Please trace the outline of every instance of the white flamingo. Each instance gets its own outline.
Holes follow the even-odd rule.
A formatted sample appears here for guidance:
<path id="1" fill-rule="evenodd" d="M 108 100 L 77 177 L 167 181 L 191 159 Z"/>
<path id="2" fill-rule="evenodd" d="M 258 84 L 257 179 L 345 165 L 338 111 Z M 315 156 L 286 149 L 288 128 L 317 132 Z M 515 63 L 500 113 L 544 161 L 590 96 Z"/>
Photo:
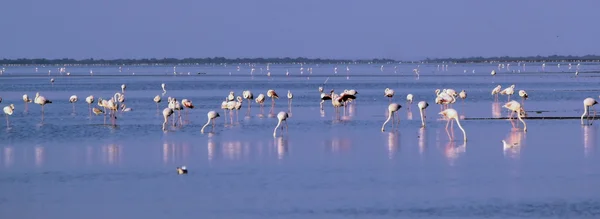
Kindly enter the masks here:
<path id="1" fill-rule="evenodd" d="M 387 88 L 386 88 L 384 92 L 384 96 L 389 98 L 390 103 L 391 102 L 393 97 L 395 93 L 393 89 Z"/>
<path id="2" fill-rule="evenodd" d="M 126 87 L 126 85 L 124 84 L 121 85 L 122 93 L 125 93 Z"/>
<path id="3" fill-rule="evenodd" d="M 91 118 L 92 108 L 91 109 L 91 104 L 94 103 L 94 97 L 95 96 L 91 95 L 87 97 L 86 98 L 85 100 L 88 104 L 88 109 L 90 114 L 90 118 Z"/>
<path id="4" fill-rule="evenodd" d="M 27 94 L 24 94 L 22 98 L 25 104 L 25 111 L 29 110 L 28 109 L 28 103 L 34 102 L 30 99 L 29 98 Z"/>
<path id="5" fill-rule="evenodd" d="M 288 108 L 291 108 L 292 101 L 293 97 L 293 95 L 289 89 L 287 94 L 288 102 Z"/>
<path id="6" fill-rule="evenodd" d="M 466 133 L 459 121 L 458 115 L 457 111 L 451 108 L 450 108 L 438 113 L 443 116 L 447 119 L 447 122 L 446 129 L 448 129 L 448 126 L 450 122 L 453 118 L 457 123 L 458 127 L 462 130 L 465 143 L 467 140 Z"/>
<path id="7" fill-rule="evenodd" d="M 276 132 L 277 130 L 280 126 L 282 122 L 282 121 L 286 123 L 285 124 L 286 132 L 287 132 L 288 125 L 287 124 L 288 113 L 282 111 L 280 112 L 279 112 L 277 116 L 278 120 L 278 122 L 275 128 L 273 133 L 273 137 L 276 137 Z M 283 131 L 283 126 L 281 128 Z"/>
<path id="8" fill-rule="evenodd" d="M 220 116 L 217 112 L 213 111 L 209 111 L 207 115 L 208 119 L 207 123 L 202 127 L 201 132 L 201 133 L 205 133 L 204 132 L 205 127 L 209 125 L 212 120 L 212 129 L 214 132 L 215 122 L 214 120 Z"/>
<path id="9" fill-rule="evenodd" d="M 159 106 L 160 101 L 161 103 L 161 99 L 160 95 L 156 95 L 153 100 L 156 104 L 157 108 L 157 112 L 158 114 Z"/>
<path id="10" fill-rule="evenodd" d="M 163 131 L 166 131 L 167 129 L 168 117 L 169 117 L 173 114 L 174 110 L 168 107 L 163 110 L 163 116 L 164 120 L 163 125 Z"/>
<path id="11" fill-rule="evenodd" d="M 498 100 L 498 96 L 501 91 L 501 85 L 498 85 L 492 90 L 491 95 L 493 95 L 495 100 Z"/>
<path id="12" fill-rule="evenodd" d="M 591 98 L 587 98 L 583 100 L 584 108 L 584 112 L 581 117 L 581 124 L 584 125 L 585 125 L 583 120 L 586 115 L 586 122 L 589 121 L 589 110 L 590 106 L 593 110 L 594 112 L 594 117 L 592 117 L 592 121 L 595 118 L 596 112 L 594 105 L 598 104 L 598 103 L 595 99 Z M 594 122 L 589 122 L 589 126 L 590 125 Z"/>
<path id="13" fill-rule="evenodd" d="M 14 110 L 14 104 L 10 104 L 10 105 L 4 107 L 3 110 L 6 117 L 7 129 L 9 126 L 9 118 L 8 116 L 13 114 Z"/>
<path id="14" fill-rule="evenodd" d="M 425 120 L 426 116 L 425 113 L 425 109 L 430 105 L 425 101 L 420 101 L 418 104 L 419 109 L 422 123 L 422 127 L 425 127 Z"/>
<path id="15" fill-rule="evenodd" d="M 41 105 L 42 109 L 42 121 L 44 118 L 44 107 L 46 104 L 50 104 L 53 102 L 43 97 L 45 96 L 40 96 L 39 92 L 37 92 L 35 97 L 34 99 L 34 103 L 37 104 Z"/>
<path id="16" fill-rule="evenodd" d="M 75 104 L 78 100 L 78 97 L 76 95 L 72 95 L 69 99 L 69 101 L 72 105 L 73 110 L 73 114 L 75 111 Z"/>
<path id="17" fill-rule="evenodd" d="M 518 119 L 523 123 L 524 127 L 524 132 L 527 132 L 527 128 L 526 124 L 522 118 L 521 115 L 522 114 L 525 112 L 521 105 L 521 104 L 516 101 L 513 100 L 506 103 L 503 107 L 508 109 L 512 112 L 511 113 L 509 117 L 509 120 L 511 120 L 511 125 L 512 123 L 512 116 L 516 111 Z M 514 123 L 513 126 L 514 128 Z"/>
<path id="18" fill-rule="evenodd" d="M 508 101 L 510 101 L 510 97 L 514 94 L 514 90 L 515 86 L 514 84 L 509 87 L 501 91 L 500 94 L 505 95 L 509 96 L 508 97 Z"/>
<path id="19" fill-rule="evenodd" d="M 401 107 L 402 106 L 396 103 L 390 103 L 388 107 L 388 116 L 387 120 L 383 123 L 381 130 L 383 133 L 385 130 L 385 126 L 389 121 L 391 119 L 394 117 L 399 117 L 398 118 L 398 124 L 400 123 L 400 119 L 399 116 L 397 116 L 397 112 Z M 396 119 L 394 118 L 392 121 L 392 128 L 393 128 L 396 122 Z"/>

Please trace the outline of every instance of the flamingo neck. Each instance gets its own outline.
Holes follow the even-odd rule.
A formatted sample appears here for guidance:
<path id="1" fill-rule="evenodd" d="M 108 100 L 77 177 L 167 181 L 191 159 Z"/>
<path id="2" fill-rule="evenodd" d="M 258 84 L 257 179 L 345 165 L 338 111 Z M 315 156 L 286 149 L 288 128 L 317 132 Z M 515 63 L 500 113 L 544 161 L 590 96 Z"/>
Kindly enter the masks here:
<path id="1" fill-rule="evenodd" d="M 424 119 L 423 110 L 421 107 L 419 110 L 422 123 L 422 126 L 425 126 Z"/>
<path id="2" fill-rule="evenodd" d="M 389 111 L 388 117 L 384 123 L 383 124 L 381 129 L 383 133 L 385 125 L 388 123 L 392 116 L 393 112 L 391 111 Z"/>
<path id="3" fill-rule="evenodd" d="M 466 133 L 462 126 L 461 125 L 459 121 L 458 117 L 453 118 L 456 120 L 458 126 L 461 130 L 463 133 L 465 143 L 467 140 Z"/>
<path id="4" fill-rule="evenodd" d="M 588 113 L 588 109 L 589 107 L 585 105 L 584 106 L 584 112 L 581 117 L 581 121 L 583 125 L 584 123 L 583 124 L 584 115 L 585 117 Z"/>
<path id="5" fill-rule="evenodd" d="M 276 132 L 280 125 L 282 121 L 283 120 L 279 120 L 274 130 L 273 134 L 274 138 L 276 136 Z"/>
<path id="6" fill-rule="evenodd" d="M 211 119 L 209 118 L 206 124 L 202 127 L 201 132 L 203 133 L 204 128 L 210 124 Z"/>

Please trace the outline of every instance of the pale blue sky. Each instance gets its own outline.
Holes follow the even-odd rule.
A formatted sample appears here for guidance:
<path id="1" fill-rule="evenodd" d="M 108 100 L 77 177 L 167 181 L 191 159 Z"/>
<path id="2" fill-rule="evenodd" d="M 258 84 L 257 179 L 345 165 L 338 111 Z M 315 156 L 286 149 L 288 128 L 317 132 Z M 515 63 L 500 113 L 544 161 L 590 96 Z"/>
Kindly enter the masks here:
<path id="1" fill-rule="evenodd" d="M 0 58 L 116 58 L 209 57 L 218 56 L 231 57 L 274 57 L 373 58 L 418 59 L 428 57 L 442 57 L 571 54 L 575 55 L 600 54 L 600 30 L 597 25 L 600 20 L 600 1 L 596 0 L 401 0 L 311 0 L 296 1 L 276 0 L 172 0 L 3 0 L 0 12 Z"/>

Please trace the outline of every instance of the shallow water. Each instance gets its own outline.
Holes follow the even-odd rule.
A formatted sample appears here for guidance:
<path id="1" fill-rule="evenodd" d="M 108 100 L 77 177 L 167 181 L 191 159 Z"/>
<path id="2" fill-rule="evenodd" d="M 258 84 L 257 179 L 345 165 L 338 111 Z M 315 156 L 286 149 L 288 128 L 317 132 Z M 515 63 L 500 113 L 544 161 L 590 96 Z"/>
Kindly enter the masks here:
<path id="1" fill-rule="evenodd" d="M 334 65 L 305 65 L 302 75 L 298 65 L 271 65 L 272 78 L 266 76 L 266 66 L 259 65 L 251 76 L 249 66 L 228 65 L 202 66 L 178 66 L 174 75 L 172 66 L 126 66 L 119 71 L 118 67 L 66 67 L 71 76 L 60 75 L 56 67 L 7 67 L 0 79 L 1 107 L 14 102 L 16 111 L 10 118 L 10 129 L 0 122 L 0 218 L 179 218 L 199 216 L 209 218 L 466 218 L 597 218 L 600 213 L 600 179 L 598 147 L 599 125 L 582 126 L 579 120 L 527 120 L 528 132 L 524 134 L 521 123 L 515 130 L 508 120 L 467 120 L 471 118 L 494 118 L 508 115 L 501 107 L 508 97 L 502 95 L 496 104 L 489 93 L 498 84 L 525 89 L 531 97 L 523 103 L 530 116 L 543 117 L 563 116 L 578 117 L 583 113 L 582 99 L 599 95 L 598 65 L 582 64 L 576 77 L 574 62 L 571 71 L 564 62 L 560 69 L 549 62 L 543 72 L 540 64 L 527 63 L 526 70 L 514 63 L 510 66 L 523 72 L 515 74 L 495 65 L 449 65 L 449 71 L 437 71 L 437 65 L 419 65 L 420 77 L 411 72 L 416 64 L 385 65 L 383 73 L 378 65 L 351 65 L 348 73 L 345 65 L 338 65 L 338 74 L 333 73 Z M 453 106 L 465 120 L 460 120 L 469 140 L 464 144 L 461 130 L 454 126 L 454 140 L 450 140 L 445 121 L 438 116 L 439 106 L 432 103 L 436 88 L 466 89 L 469 97 Z M 249 114 L 245 101 L 237 119 L 230 120 L 220 108 L 221 102 L 231 89 L 239 96 L 245 88 L 252 90 L 255 97 L 273 88 L 281 95 L 271 115 L 269 99 L 261 116 L 258 104 L 253 103 Z M 161 112 L 168 96 L 192 100 L 195 106 L 183 127 L 170 127 L 167 132 L 162 132 L 162 120 L 151 98 L 162 93 L 160 83 L 165 83 L 167 91 L 160 106 Z M 117 127 L 104 125 L 103 116 L 89 116 L 85 96 L 111 98 L 124 82 L 127 86 L 125 103 L 134 110 L 118 114 Z M 356 102 L 338 117 L 334 116 L 330 102 L 326 102 L 324 111 L 320 111 L 317 88 L 325 82 L 325 90 L 356 89 L 359 93 Z M 398 114 L 402 122 L 395 132 L 388 123 L 386 132 L 380 131 L 389 101 L 382 95 L 386 86 L 396 90 L 394 100 L 403 106 Z M 40 105 L 29 104 L 27 113 L 21 97 L 26 92 L 32 99 L 37 91 L 54 102 L 46 106 L 42 123 Z M 290 111 L 288 132 L 273 138 L 272 133 L 277 121 L 275 114 L 280 111 Z M 221 113 L 214 131 L 200 134 L 210 109 Z M 427 127 L 422 130 L 416 101 L 428 100 Z M 187 176 L 176 176 L 175 167 L 185 165 L 191 170 Z M 79 97 L 74 113 L 68 99 L 73 93 Z M 295 93 L 291 108 L 287 106 L 287 89 Z M 410 108 L 404 97 L 410 92 L 416 97 Z M 515 146 L 505 149 L 501 139 Z M 493 68 L 499 73 L 494 78 L 488 74 Z M 512 98 L 521 101 L 516 93 Z"/>

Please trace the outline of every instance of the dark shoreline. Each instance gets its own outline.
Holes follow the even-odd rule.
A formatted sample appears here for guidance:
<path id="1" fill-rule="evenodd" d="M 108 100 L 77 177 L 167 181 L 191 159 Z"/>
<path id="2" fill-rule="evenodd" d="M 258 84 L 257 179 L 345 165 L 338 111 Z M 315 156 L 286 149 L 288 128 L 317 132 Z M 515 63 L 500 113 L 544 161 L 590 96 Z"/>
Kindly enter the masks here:
<path id="1" fill-rule="evenodd" d="M 389 59 L 359 59 L 355 60 L 347 59 L 335 59 L 305 58 L 301 57 L 295 58 L 226 58 L 222 57 L 206 58 L 182 58 L 184 59 L 169 58 L 155 59 L 157 58 L 143 59 L 78 59 L 80 60 L 66 58 L 60 59 L 26 58 L 16 59 L 0 59 L 0 65 L 24 66 L 31 65 L 96 65 L 100 66 L 111 65 L 194 65 L 217 64 L 242 64 L 246 63 L 261 64 L 298 64 L 302 63 L 307 64 L 382 64 L 405 63 L 484 63 L 507 62 L 600 62 L 600 55 L 566 56 L 552 55 L 554 56 L 538 56 L 516 57 L 505 56 L 501 57 L 478 57 L 456 58 L 429 58 L 417 61 L 404 61 Z"/>

